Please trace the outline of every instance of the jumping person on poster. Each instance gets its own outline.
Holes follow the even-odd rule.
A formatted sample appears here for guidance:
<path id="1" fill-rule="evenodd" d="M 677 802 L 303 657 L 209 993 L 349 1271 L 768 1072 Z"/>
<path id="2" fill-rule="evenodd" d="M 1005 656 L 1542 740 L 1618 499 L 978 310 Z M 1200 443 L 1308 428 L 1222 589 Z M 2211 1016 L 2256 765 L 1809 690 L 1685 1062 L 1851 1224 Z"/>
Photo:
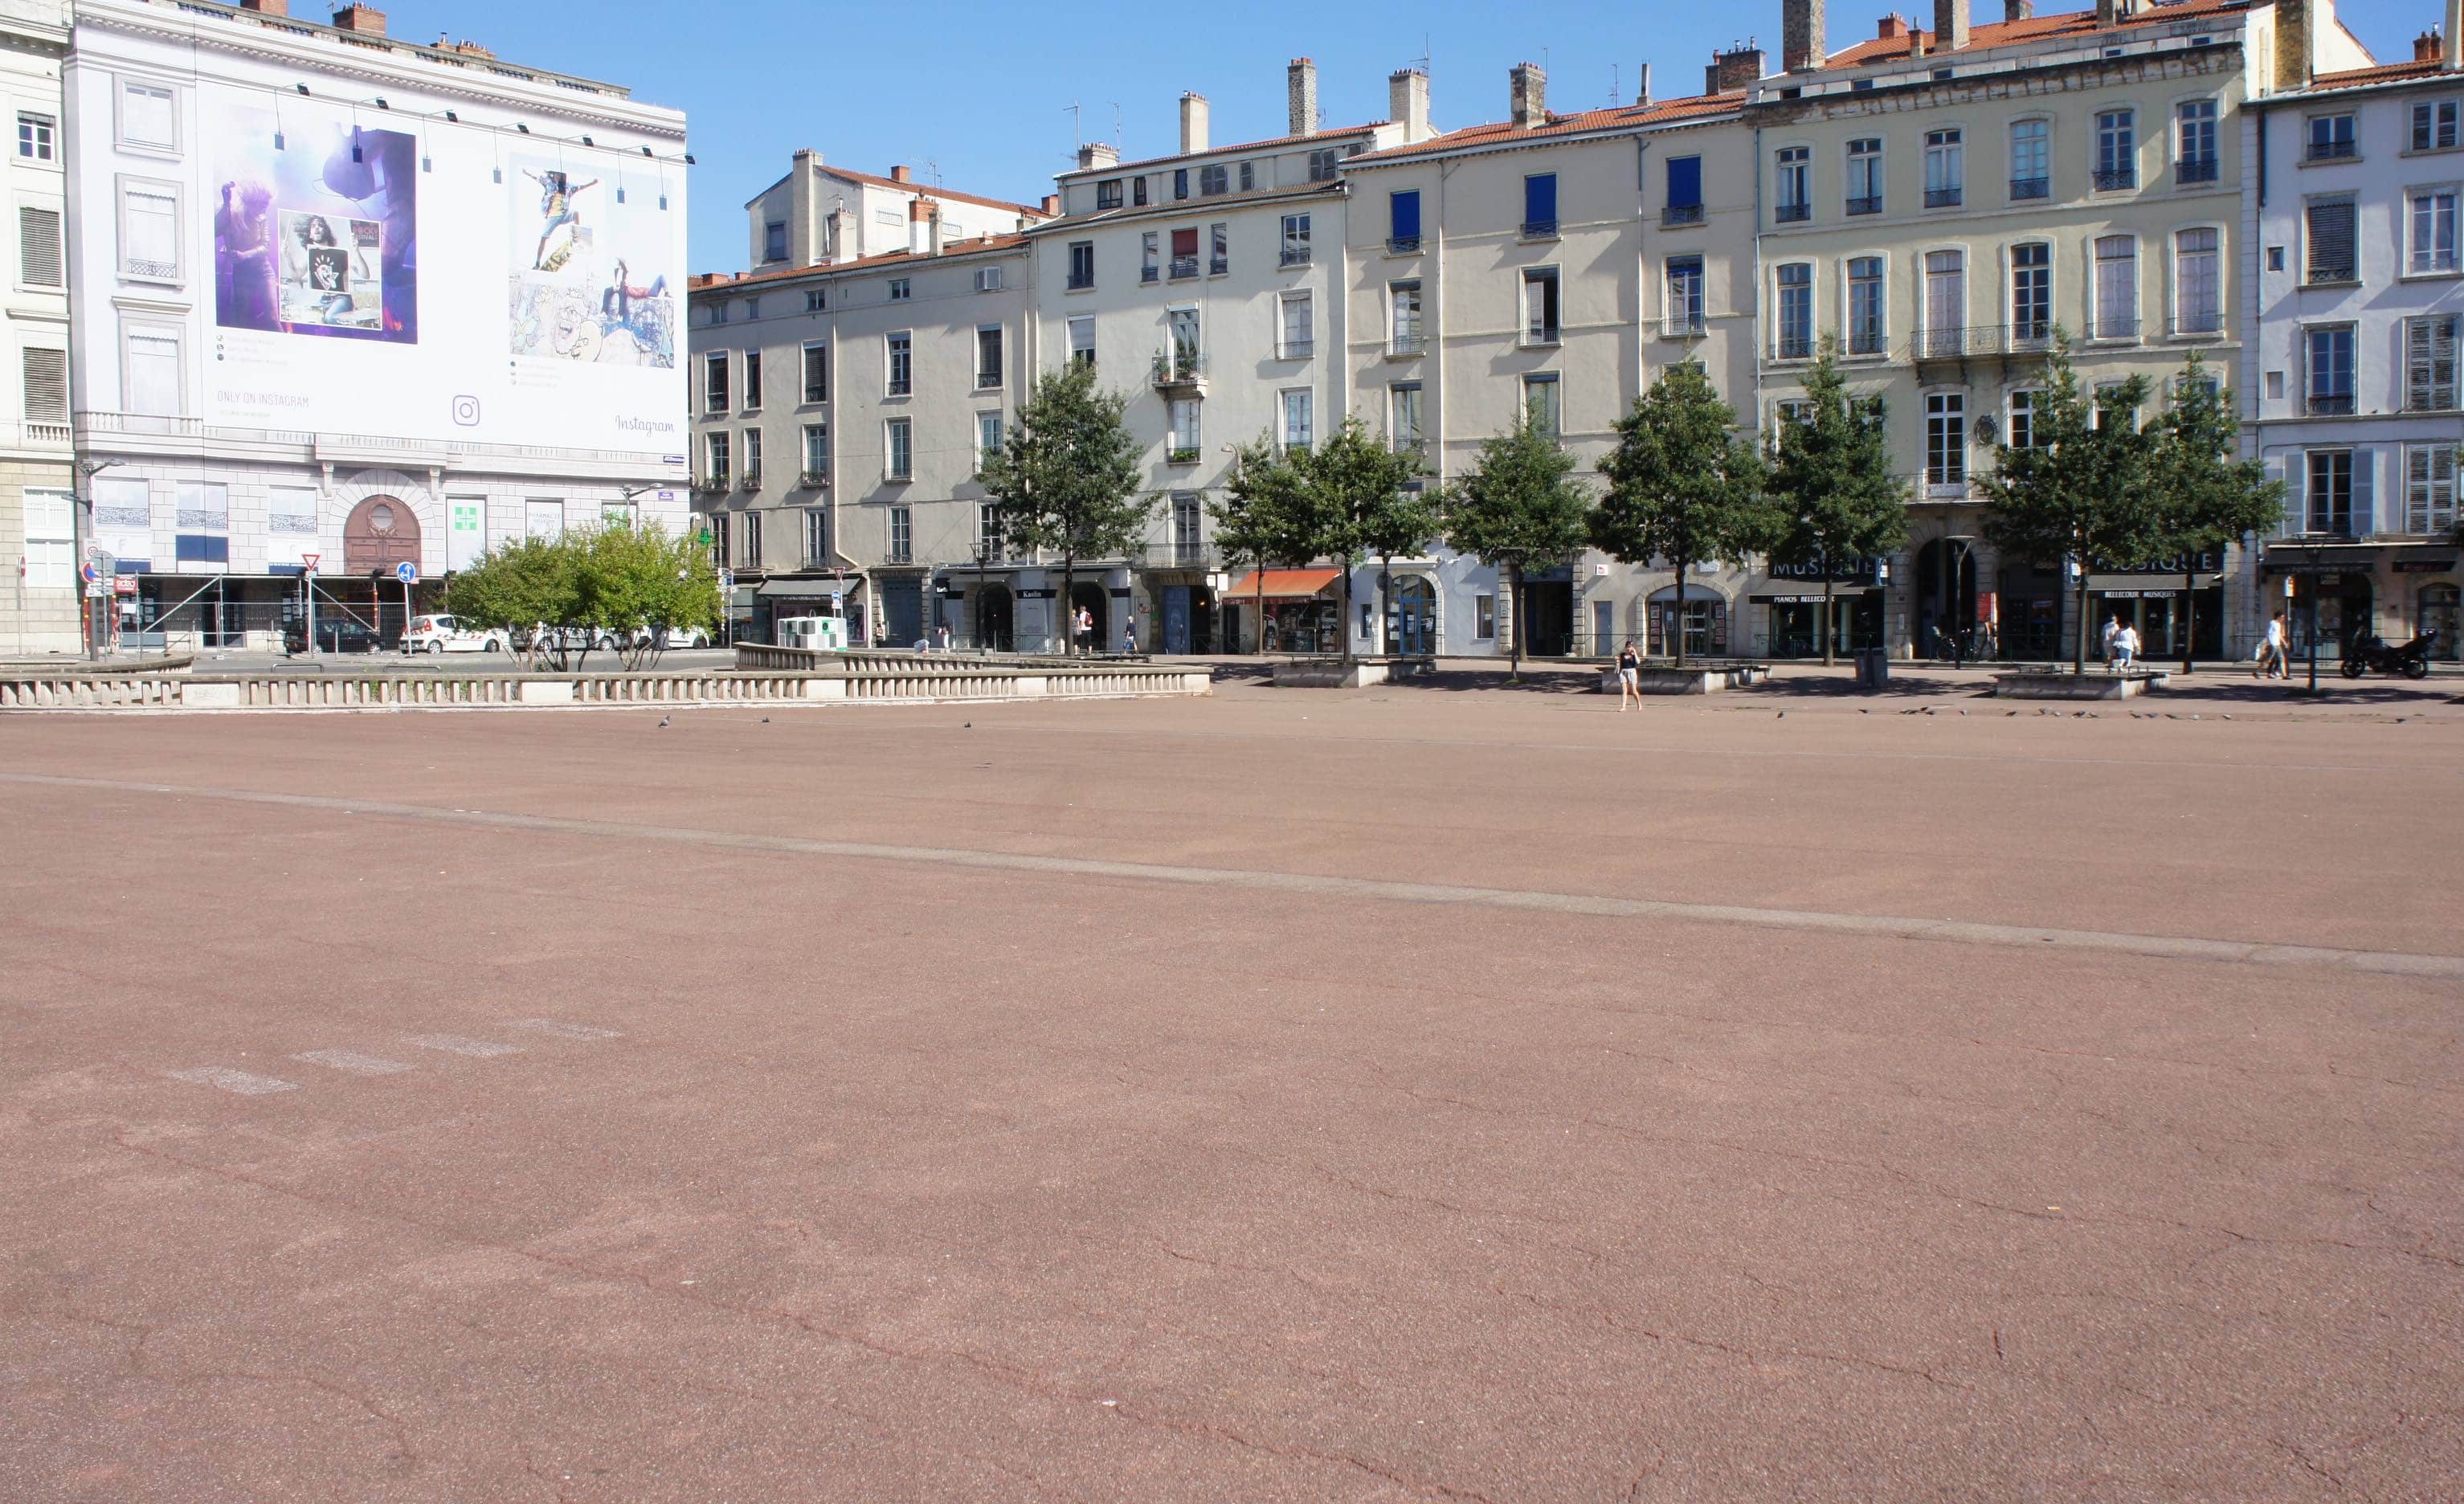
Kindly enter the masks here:
<path id="1" fill-rule="evenodd" d="M 583 191 L 599 184 L 597 179 L 576 185 L 571 183 L 567 173 L 558 169 L 531 172 L 525 169 L 524 175 L 541 186 L 540 212 L 543 224 L 535 254 L 533 271 L 553 271 L 561 265 L 562 255 L 551 266 L 548 254 L 549 243 L 559 229 L 567 229 L 567 252 L 579 236 L 583 225 L 573 200 Z"/>

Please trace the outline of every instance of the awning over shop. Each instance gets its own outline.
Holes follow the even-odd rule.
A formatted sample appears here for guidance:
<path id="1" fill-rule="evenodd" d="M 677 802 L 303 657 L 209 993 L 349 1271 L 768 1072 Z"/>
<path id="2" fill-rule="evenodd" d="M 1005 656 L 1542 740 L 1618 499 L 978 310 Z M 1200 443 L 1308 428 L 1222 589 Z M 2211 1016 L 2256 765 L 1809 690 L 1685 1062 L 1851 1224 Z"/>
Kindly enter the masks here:
<path id="1" fill-rule="evenodd" d="M 2379 544 L 2352 542 L 2318 542 L 2288 540 L 2267 542 L 2262 554 L 2262 572 L 2277 574 L 2306 574 L 2369 570 L 2377 566 L 2387 553 Z"/>
<path id="2" fill-rule="evenodd" d="M 845 596 L 853 594 L 865 584 L 860 577 L 846 577 L 837 579 L 770 579 L 759 586 L 759 595 L 771 598 L 825 599 L 834 594 Z"/>
<path id="3" fill-rule="evenodd" d="M 1747 597 L 1751 604 L 1820 604 L 1825 598 L 1821 583 L 1797 580 L 1766 580 L 1753 581 Z M 1854 602 L 1868 594 L 1880 593 L 1881 586 L 1871 582 L 1843 580 L 1835 583 L 1830 599 L 1837 603 Z"/>
<path id="4" fill-rule="evenodd" d="M 1307 599 L 1320 595 L 1343 577 L 1339 568 L 1310 568 L 1307 569 L 1268 569 L 1245 575 L 1223 593 L 1223 600 L 1234 604 L 1243 599 L 1254 600 L 1260 595 L 1262 574 L 1264 597 L 1272 600 Z"/>
<path id="5" fill-rule="evenodd" d="M 2094 574 L 2089 577 L 2088 586 L 2091 593 L 2144 597 L 2179 595 L 2184 578 L 2182 574 L 2135 573 L 2131 574 Z M 2190 576 L 2198 589 L 2220 588 L 2224 583 L 2221 573 L 2198 572 Z"/>

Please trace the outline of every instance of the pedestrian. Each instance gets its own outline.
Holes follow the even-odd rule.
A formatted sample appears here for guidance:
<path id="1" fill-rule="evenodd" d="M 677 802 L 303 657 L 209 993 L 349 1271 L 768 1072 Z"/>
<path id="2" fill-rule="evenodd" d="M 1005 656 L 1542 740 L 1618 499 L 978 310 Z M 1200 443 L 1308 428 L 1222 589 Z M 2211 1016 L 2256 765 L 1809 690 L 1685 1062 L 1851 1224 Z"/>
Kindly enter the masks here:
<path id="1" fill-rule="evenodd" d="M 2113 672 L 2125 674 L 2131 667 L 2140 646 L 2140 636 L 2135 627 L 2123 624 L 2113 636 L 2108 650 Z"/>
<path id="2" fill-rule="evenodd" d="M 2261 657 L 2265 677 L 2290 678 L 2288 632 L 2285 613 L 2278 611 L 2270 621 L 2261 649 Z"/>
<path id="3" fill-rule="evenodd" d="M 2109 615 L 2101 632 L 2101 643 L 2102 658 L 2110 665 L 2112 661 L 2116 642 L 2123 629 L 2117 613 Z"/>
<path id="4" fill-rule="evenodd" d="M 1134 654 L 1136 651 L 1134 629 L 1132 624 L 1125 623 L 1122 643 L 1122 651 L 1124 654 Z"/>
<path id="5" fill-rule="evenodd" d="M 938 651 L 945 653 L 950 651 L 951 641 L 951 629 L 945 620 L 936 626 L 936 644 Z"/>
<path id="6" fill-rule="evenodd" d="M 1619 653 L 1617 665 L 1620 687 L 1619 714 L 1625 713 L 1630 699 L 1637 710 L 1640 709 L 1639 680 L 1640 654 L 1634 641 L 1628 638 Z"/>

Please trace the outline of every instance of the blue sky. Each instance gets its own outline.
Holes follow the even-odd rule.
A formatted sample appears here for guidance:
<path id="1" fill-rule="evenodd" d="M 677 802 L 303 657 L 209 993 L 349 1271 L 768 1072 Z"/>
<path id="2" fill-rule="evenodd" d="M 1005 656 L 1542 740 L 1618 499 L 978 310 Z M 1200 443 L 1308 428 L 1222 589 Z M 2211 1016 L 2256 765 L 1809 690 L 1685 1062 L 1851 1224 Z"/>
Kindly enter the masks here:
<path id="1" fill-rule="evenodd" d="M 1638 64 L 1649 59 L 1660 98 L 1698 92 L 1710 52 L 1750 35 L 1777 54 L 1780 0 L 1716 6 L 1561 0 L 1535 13 L 1511 5 L 1438 3 L 1404 22 L 1381 6 L 1336 8 L 1262 0 L 1210 9 L 1091 0 L 1059 8 L 931 3 L 847 9 L 780 0 L 689 8 L 648 0 L 602 0 L 585 7 L 425 0 L 387 5 L 393 34 L 426 42 L 441 30 L 485 43 L 509 59 L 627 84 L 640 99 L 687 110 L 696 166 L 691 183 L 691 271 L 734 270 L 747 264 L 742 202 L 783 172 L 794 148 L 812 145 L 830 161 L 879 173 L 900 162 L 955 188 L 1032 203 L 1072 157 L 1074 100 L 1088 140 L 1120 138 L 1128 157 L 1161 155 L 1177 147 L 1178 94 L 1191 89 L 1209 97 L 1218 144 L 1283 134 L 1287 60 L 1306 54 L 1319 63 L 1321 113 L 1333 125 L 1386 118 L 1386 76 L 1428 54 L 1435 121 L 1445 129 L 1504 117 L 1507 68 L 1523 58 L 1547 63 L 1551 108 L 1586 108 L 1633 98 Z M 2443 16 L 2443 0 L 2344 0 L 2340 13 L 2383 61 L 2409 57 L 2411 38 Z M 1829 0 L 1830 43 L 1837 49 L 1871 33 L 1893 0 Z M 1896 0 L 1897 9 L 1931 20 L 1931 0 Z M 1974 0 L 1977 18 L 1999 17 L 2001 0 Z M 319 0 L 294 0 L 297 14 L 319 14 Z M 2085 7 L 2039 0 L 2040 14 Z"/>

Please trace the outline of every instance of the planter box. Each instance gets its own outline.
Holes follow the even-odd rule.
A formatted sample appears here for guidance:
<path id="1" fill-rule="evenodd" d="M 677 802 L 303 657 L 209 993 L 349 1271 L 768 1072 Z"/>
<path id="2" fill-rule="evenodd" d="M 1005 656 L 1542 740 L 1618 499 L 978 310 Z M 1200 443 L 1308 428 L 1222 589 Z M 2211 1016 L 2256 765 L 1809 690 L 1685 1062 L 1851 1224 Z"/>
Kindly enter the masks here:
<path id="1" fill-rule="evenodd" d="M 2170 674 L 2160 671 L 2132 671 L 2125 674 L 2089 673 L 2076 675 L 2062 671 L 2026 670 L 1994 675 L 1996 697 L 2080 700 L 2123 699 L 2139 696 L 2168 681 Z"/>

